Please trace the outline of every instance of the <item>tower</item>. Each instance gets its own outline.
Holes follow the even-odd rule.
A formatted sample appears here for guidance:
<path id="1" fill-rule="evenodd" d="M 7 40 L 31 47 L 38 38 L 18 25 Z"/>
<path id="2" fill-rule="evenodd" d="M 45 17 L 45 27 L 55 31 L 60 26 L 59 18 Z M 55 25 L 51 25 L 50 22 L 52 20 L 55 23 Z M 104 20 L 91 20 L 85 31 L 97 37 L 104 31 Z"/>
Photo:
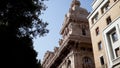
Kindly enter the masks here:
<path id="1" fill-rule="evenodd" d="M 88 22 L 87 18 L 88 14 L 87 10 L 81 7 L 80 6 L 80 1 L 76 0 L 73 0 L 70 8 L 68 13 L 65 16 L 65 17 L 60 34 L 62 35 L 62 39 L 60 39 L 59 44 L 59 49 L 58 47 L 54 49 L 54 52 L 50 53 L 52 52 L 47 52 L 46 56 L 45 54 L 45 58 L 44 60 L 46 61 L 43 61 L 43 68 L 94 68 L 94 61 L 92 47 L 91 41 L 89 28 L 88 23 Z"/>
<path id="2" fill-rule="evenodd" d="M 70 8 L 68 13 L 65 15 L 65 19 L 60 33 L 61 33 L 62 37 L 63 37 L 61 41 L 63 41 L 59 44 L 62 46 L 65 46 L 64 44 L 68 44 L 69 45 L 65 47 L 68 47 L 70 51 L 70 53 L 68 55 L 68 59 L 70 63 L 71 61 L 71 68 L 94 68 L 94 60 L 93 55 L 91 42 L 90 38 L 90 34 L 88 22 L 87 18 L 88 14 L 87 10 L 79 6 L 82 5 L 79 3 L 81 2 L 77 0 L 73 0 Z"/>

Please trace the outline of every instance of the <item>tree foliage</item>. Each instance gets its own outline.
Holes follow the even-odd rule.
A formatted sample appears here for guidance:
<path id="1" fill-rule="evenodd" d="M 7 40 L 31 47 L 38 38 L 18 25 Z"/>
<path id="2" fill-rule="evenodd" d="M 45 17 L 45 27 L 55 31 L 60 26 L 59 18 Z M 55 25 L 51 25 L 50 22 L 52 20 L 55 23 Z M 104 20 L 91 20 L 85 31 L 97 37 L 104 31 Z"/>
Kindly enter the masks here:
<path id="1" fill-rule="evenodd" d="M 3 26 L 7 26 L 8 28 L 12 28 L 10 29 L 15 31 L 13 32 L 17 32 L 14 34 L 17 34 L 19 36 L 25 36 L 27 35 L 31 37 L 34 37 L 38 35 L 41 36 L 48 32 L 48 31 L 49 30 L 45 29 L 48 24 L 48 23 L 42 21 L 39 17 L 39 15 L 40 15 L 42 11 L 40 10 L 45 10 L 46 8 L 44 4 L 43 5 L 43 0 L 39 1 L 40 0 L 0 0 L 0 22 L 1 20 L 0 24 Z"/>
<path id="2" fill-rule="evenodd" d="M 0 68 L 7 68 L 7 64 L 9 68 L 39 68 L 39 63 L 37 59 L 36 60 L 37 54 L 33 47 L 33 43 L 32 38 L 36 37 L 37 36 L 44 36 L 49 31 L 46 28 L 46 27 L 48 24 L 48 23 L 41 21 L 43 20 L 38 17 L 42 14 L 40 13 L 46 9 L 46 7 L 43 2 L 45 1 L 43 0 L 0 0 L 0 43 L 1 47 L 0 47 L 2 51 L 1 56 L 1 62 L 3 65 L 4 66 Z"/>

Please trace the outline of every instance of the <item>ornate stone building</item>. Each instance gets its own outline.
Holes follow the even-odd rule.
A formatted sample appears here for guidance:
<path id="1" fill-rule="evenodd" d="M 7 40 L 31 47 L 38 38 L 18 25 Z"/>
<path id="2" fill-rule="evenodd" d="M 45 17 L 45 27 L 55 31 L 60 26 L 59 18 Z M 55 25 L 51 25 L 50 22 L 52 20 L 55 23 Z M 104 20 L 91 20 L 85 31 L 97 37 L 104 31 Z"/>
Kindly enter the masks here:
<path id="1" fill-rule="evenodd" d="M 55 47 L 54 50 L 54 52 L 48 51 L 46 53 L 43 60 L 42 64 L 43 68 L 95 68 L 94 65 L 94 61 L 92 47 L 91 41 L 89 28 L 88 21 L 86 17 L 88 16 L 88 14 L 87 10 L 81 7 L 80 6 L 80 2 L 77 0 L 73 0 L 70 8 L 68 13 L 65 16 L 64 22 L 62 28 L 60 32 L 62 36 L 62 38 L 59 42 L 59 47 Z"/>

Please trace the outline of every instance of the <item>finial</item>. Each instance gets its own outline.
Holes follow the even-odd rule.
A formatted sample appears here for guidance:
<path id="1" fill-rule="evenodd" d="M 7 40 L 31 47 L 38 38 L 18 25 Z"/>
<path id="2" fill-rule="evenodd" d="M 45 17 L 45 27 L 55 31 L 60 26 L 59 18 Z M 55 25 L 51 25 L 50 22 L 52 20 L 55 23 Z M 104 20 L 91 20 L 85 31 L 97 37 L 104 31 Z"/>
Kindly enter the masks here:
<path id="1" fill-rule="evenodd" d="M 81 5 L 79 0 L 73 0 L 72 2 L 72 6 L 75 5 L 81 6 L 79 5 Z"/>
<path id="2" fill-rule="evenodd" d="M 74 0 L 72 1 L 76 1 L 78 0 Z"/>
<path id="3" fill-rule="evenodd" d="M 75 6 L 80 6 L 80 1 L 78 0 L 72 0 L 71 6 L 69 10 L 69 12 L 71 12 L 74 5 Z"/>

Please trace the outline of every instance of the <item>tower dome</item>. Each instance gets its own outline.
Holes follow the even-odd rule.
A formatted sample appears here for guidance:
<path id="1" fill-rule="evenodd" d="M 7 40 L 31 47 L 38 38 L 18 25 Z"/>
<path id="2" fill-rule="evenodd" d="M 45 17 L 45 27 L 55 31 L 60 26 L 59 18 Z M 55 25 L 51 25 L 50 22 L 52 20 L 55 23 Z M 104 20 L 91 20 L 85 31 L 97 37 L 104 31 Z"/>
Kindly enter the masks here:
<path id="1" fill-rule="evenodd" d="M 73 0 L 71 6 L 72 7 L 75 5 L 80 6 L 80 4 L 81 6 L 80 1 L 76 0 Z"/>
<path id="2" fill-rule="evenodd" d="M 67 12 L 67 17 L 71 18 L 72 19 L 77 21 L 82 20 L 87 21 L 88 11 L 85 9 L 81 7 L 80 6 L 80 1 L 78 0 L 73 0 L 70 8 L 68 14 Z"/>

